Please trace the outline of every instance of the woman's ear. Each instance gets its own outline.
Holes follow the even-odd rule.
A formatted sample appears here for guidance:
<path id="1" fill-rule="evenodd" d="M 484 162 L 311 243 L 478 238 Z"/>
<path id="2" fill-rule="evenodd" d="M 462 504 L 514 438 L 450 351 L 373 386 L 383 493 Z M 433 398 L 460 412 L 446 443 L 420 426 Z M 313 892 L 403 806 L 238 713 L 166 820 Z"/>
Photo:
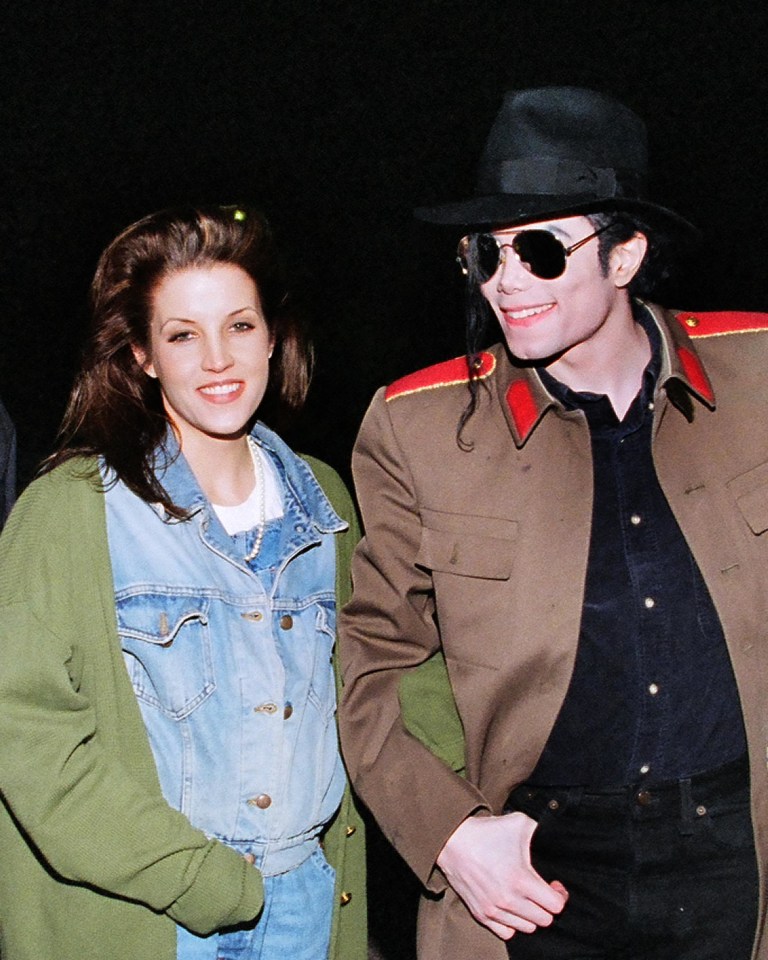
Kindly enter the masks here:
<path id="1" fill-rule="evenodd" d="M 609 264 L 610 273 L 617 287 L 626 288 L 639 270 L 647 253 L 648 243 L 646 236 L 642 233 L 636 232 L 632 237 L 615 245 L 611 251 Z"/>
<path id="2" fill-rule="evenodd" d="M 137 344 L 131 344 L 131 348 L 135 359 L 138 364 L 147 375 L 153 378 L 157 376 L 152 362 L 148 359 L 146 350 Z"/>

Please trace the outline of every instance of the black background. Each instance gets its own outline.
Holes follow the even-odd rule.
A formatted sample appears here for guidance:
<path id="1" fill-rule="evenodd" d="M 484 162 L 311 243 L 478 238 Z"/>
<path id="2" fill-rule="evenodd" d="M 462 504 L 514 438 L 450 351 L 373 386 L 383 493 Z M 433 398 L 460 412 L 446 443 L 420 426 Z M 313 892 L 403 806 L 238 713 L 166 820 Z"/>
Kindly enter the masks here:
<path id="1" fill-rule="evenodd" d="M 87 287 L 100 249 L 126 224 L 155 209 L 178 203 L 256 201 L 268 211 L 288 253 L 295 290 L 311 315 L 319 366 L 306 414 L 292 442 L 330 461 L 345 474 L 357 425 L 375 387 L 411 370 L 462 352 L 460 283 L 452 261 L 456 234 L 416 224 L 410 211 L 420 204 L 463 197 L 470 191 L 479 152 L 505 89 L 553 83 L 581 84 L 614 93 L 644 117 L 650 129 L 653 196 L 696 222 L 705 233 L 701 250 L 666 298 L 670 305 L 696 309 L 767 309 L 765 174 L 768 168 L 764 2 L 731 0 L 611 0 L 413 0 L 409 3 L 288 0 L 228 0 L 152 3 L 121 0 L 64 3 L 31 1 L 3 14 L 0 71 L 4 141 L 0 162 L 0 282 L 0 392 L 18 428 L 22 482 L 51 447 L 83 341 Z M 378 842 L 373 846 L 373 929 L 386 954 L 403 958 L 411 953 L 413 883 Z"/>
<path id="2" fill-rule="evenodd" d="M 415 368 L 462 352 L 460 286 L 452 260 L 455 234 L 414 223 L 411 209 L 419 204 L 462 197 L 471 190 L 477 157 L 505 88 L 573 82 L 612 92 L 644 116 L 650 131 L 654 197 L 697 222 L 706 240 L 684 279 L 669 292 L 670 305 L 692 308 L 765 308 L 768 304 L 766 260 L 766 138 L 765 5 L 759 2 L 552 0 L 414 0 L 410 3 L 285 0 L 154 3 L 119 0 L 43 4 L 33 1 L 8 13 L 2 24 L 3 147 L 0 210 L 2 257 L 0 392 L 17 424 L 23 482 L 51 447 L 84 337 L 86 290 L 100 249 L 126 224 L 155 209 L 181 202 L 256 201 L 268 211 L 288 252 L 294 288 L 309 310 L 319 361 L 312 397 L 293 444 L 328 459 L 345 473 L 357 424 L 375 387 Z"/>

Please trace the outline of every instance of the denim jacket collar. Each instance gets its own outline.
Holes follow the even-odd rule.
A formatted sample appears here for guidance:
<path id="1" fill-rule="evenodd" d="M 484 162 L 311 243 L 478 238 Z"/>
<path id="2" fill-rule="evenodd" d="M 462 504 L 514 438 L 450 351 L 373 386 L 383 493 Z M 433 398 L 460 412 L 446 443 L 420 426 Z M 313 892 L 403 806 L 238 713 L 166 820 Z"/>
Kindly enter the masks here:
<path id="1" fill-rule="evenodd" d="M 254 440 L 280 463 L 284 477 L 309 524 L 320 533 L 338 533 L 346 529 L 348 524 L 339 517 L 305 461 L 298 456 L 271 430 L 258 421 L 250 432 Z M 155 453 L 155 462 L 158 479 L 174 503 L 185 511 L 191 517 L 203 511 L 207 519 L 218 520 L 181 450 L 173 430 L 169 429 L 164 442 Z M 157 510 L 166 523 L 179 522 L 158 506 Z"/>

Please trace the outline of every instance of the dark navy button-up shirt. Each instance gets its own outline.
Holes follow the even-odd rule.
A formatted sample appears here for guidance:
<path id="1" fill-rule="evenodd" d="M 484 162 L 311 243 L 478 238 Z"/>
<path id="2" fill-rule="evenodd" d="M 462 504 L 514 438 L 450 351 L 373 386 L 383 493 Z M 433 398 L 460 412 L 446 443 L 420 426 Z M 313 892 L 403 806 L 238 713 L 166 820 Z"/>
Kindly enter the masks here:
<path id="1" fill-rule="evenodd" d="M 660 337 L 651 320 L 638 316 L 651 341 L 652 358 L 644 374 L 642 387 L 623 420 L 619 421 L 607 396 L 574 392 L 544 371 L 541 376 L 547 389 L 568 408 L 583 410 L 590 428 L 594 476 L 592 529 L 578 650 L 569 690 L 542 756 L 529 782 L 544 785 L 585 785 L 601 787 L 678 779 L 716 768 L 747 751 L 737 688 L 719 619 L 697 564 L 658 483 L 652 456 L 653 397 L 660 367 Z"/>

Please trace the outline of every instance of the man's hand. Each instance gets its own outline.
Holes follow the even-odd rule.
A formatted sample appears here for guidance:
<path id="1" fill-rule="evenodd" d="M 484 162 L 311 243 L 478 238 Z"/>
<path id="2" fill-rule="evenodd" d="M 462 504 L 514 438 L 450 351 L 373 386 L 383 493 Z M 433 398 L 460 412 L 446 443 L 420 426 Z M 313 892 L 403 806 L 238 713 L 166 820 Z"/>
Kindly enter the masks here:
<path id="1" fill-rule="evenodd" d="M 464 902 L 475 919 L 502 939 L 508 940 L 518 931 L 531 933 L 541 926 L 548 926 L 565 905 L 569 894 L 558 880 L 549 884 L 531 867 L 530 852 L 531 839 L 537 826 L 536 822 L 523 813 L 514 813 L 496 817 L 470 817 L 462 822 L 446 842 L 437 860 L 438 865 L 457 894 Z"/>

